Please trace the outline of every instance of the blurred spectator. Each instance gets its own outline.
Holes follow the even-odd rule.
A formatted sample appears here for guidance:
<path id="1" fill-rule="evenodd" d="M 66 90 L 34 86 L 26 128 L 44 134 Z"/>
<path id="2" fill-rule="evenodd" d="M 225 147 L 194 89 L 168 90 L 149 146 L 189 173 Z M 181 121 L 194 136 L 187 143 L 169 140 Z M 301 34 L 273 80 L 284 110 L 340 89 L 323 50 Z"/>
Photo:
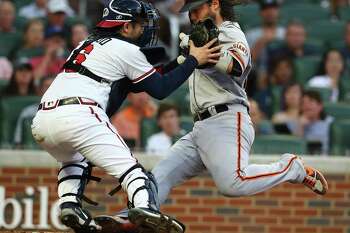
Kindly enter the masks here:
<path id="1" fill-rule="evenodd" d="M 67 16 L 74 14 L 67 1 L 68 0 L 50 0 L 48 4 L 48 15 L 47 20 L 48 18 L 48 23 L 45 30 L 45 34 L 54 31 L 62 31 L 66 37 L 69 33 L 69 27 L 66 22 L 67 18 Z"/>
<path id="2" fill-rule="evenodd" d="M 281 40 L 284 39 L 285 31 L 284 27 L 278 25 L 279 13 L 279 4 L 277 0 L 260 0 L 260 15 L 262 20 L 262 24 L 260 27 L 252 29 L 247 31 L 246 35 L 248 43 L 251 48 L 252 59 L 254 62 L 258 60 L 269 42 L 277 39 Z"/>
<path id="3" fill-rule="evenodd" d="M 269 72 L 270 76 L 268 77 L 270 84 L 277 86 L 286 87 L 289 83 L 293 81 L 294 77 L 293 63 L 292 62 L 288 57 L 276 57 L 278 58 L 274 59 L 269 66 Z"/>
<path id="4" fill-rule="evenodd" d="M 340 16 L 338 14 L 338 10 L 341 8 L 349 6 L 350 4 L 349 0 L 329 0 L 330 4 L 328 5 L 330 5 L 330 9 L 333 16 L 338 16 L 336 15 Z"/>
<path id="5" fill-rule="evenodd" d="M 161 130 L 161 132 L 155 134 L 149 137 L 147 141 L 146 148 L 146 152 L 150 154 L 162 155 L 163 156 L 165 155 L 167 150 L 170 148 L 174 141 L 174 138 L 184 134 L 180 128 L 180 113 L 179 109 L 176 105 L 163 103 L 159 107 L 157 114 L 157 121 L 158 125 Z"/>
<path id="6" fill-rule="evenodd" d="M 87 26 L 81 23 L 79 23 L 74 25 L 73 25 L 71 29 L 71 34 L 70 49 L 72 50 L 78 46 L 81 41 L 85 40 L 88 36 L 89 34 Z"/>
<path id="7" fill-rule="evenodd" d="M 303 95 L 302 103 L 301 116 L 299 123 L 299 132 L 308 142 L 309 152 L 312 154 L 327 154 L 329 150 L 329 135 L 330 125 L 334 119 L 331 117 L 326 115 L 324 111 L 323 104 L 322 100 L 318 92 L 314 91 L 306 91 Z"/>
<path id="8" fill-rule="evenodd" d="M 8 85 L 4 88 L 3 92 L 3 96 L 18 96 L 35 95 L 35 91 L 33 75 L 33 70 L 31 64 L 30 64 L 26 62 L 17 62 L 19 63 L 15 64 L 13 76 L 12 76 Z"/>
<path id="9" fill-rule="evenodd" d="M 298 135 L 298 122 L 300 118 L 301 107 L 302 95 L 302 89 L 301 85 L 296 83 L 292 83 L 284 88 L 282 98 L 282 111 L 274 114 L 272 118 L 272 123 L 274 124 L 274 128 L 277 133 L 287 134 L 291 134 Z"/>
<path id="10" fill-rule="evenodd" d="M 39 102 L 28 106 L 23 109 L 20 114 L 17 120 L 16 126 L 14 134 L 14 143 L 17 149 L 18 148 L 23 148 L 22 142 L 23 138 L 23 134 L 22 130 L 23 124 L 26 119 L 33 119 L 38 109 Z M 41 96 L 44 94 L 54 80 L 54 77 L 46 77 L 40 80 L 40 85 L 37 92 L 38 95 Z"/>
<path id="11" fill-rule="evenodd" d="M 5 56 L 9 58 L 12 56 L 16 49 L 20 44 L 21 39 L 21 35 L 16 29 L 14 25 L 16 12 L 15 11 L 15 7 L 13 3 L 11 1 L 7 0 L 2 0 L 4 1 L 0 1 L 0 56 Z"/>
<path id="12" fill-rule="evenodd" d="M 11 62 L 5 57 L 0 57 L 0 80 L 9 80 L 11 77 L 13 73 L 13 68 Z"/>
<path id="13" fill-rule="evenodd" d="M 264 79 L 264 83 L 260 85 L 260 90 L 255 93 L 254 97 L 257 101 L 261 109 L 267 116 L 271 116 L 273 109 L 272 110 L 273 94 L 273 89 L 279 89 L 281 90 L 294 81 L 294 73 L 292 61 L 287 57 L 276 57 L 269 65 L 268 69 L 268 73 Z"/>
<path id="14" fill-rule="evenodd" d="M 40 18 L 45 18 L 47 15 L 47 4 L 48 0 L 35 0 L 30 4 L 23 7 L 19 10 L 19 16 L 29 19 Z"/>
<path id="15" fill-rule="evenodd" d="M 343 55 L 346 60 L 346 62 L 350 67 L 350 21 L 348 21 L 346 25 L 345 32 L 345 36 L 344 36 L 345 41 L 345 45 L 341 50 L 341 51 Z"/>
<path id="16" fill-rule="evenodd" d="M 296 58 L 301 58 L 299 57 L 318 55 L 317 49 L 313 46 L 309 45 L 305 43 L 306 39 L 306 32 L 305 28 L 303 24 L 297 21 L 291 21 L 287 26 L 285 42 L 281 46 L 272 49 L 268 49 L 267 59 L 269 60 L 265 61 L 269 63 L 278 57 L 286 56 L 292 60 Z"/>
<path id="17" fill-rule="evenodd" d="M 41 21 L 37 19 L 33 19 L 28 22 L 25 27 L 24 32 L 24 36 L 22 45 L 16 53 L 15 58 L 15 60 L 22 59 L 29 59 L 33 57 L 42 56 L 44 52 L 43 44 L 44 40 L 44 25 Z"/>
<path id="18" fill-rule="evenodd" d="M 322 88 L 327 88 L 332 90 L 332 93 L 330 97 L 330 102 L 334 102 L 338 101 L 339 95 L 339 87 L 340 79 L 345 69 L 344 59 L 342 55 L 339 51 L 335 49 L 331 49 L 324 54 L 319 70 L 318 74 L 312 78 L 308 81 L 307 85 L 311 87 Z"/>
<path id="19" fill-rule="evenodd" d="M 252 122 L 255 130 L 255 135 L 265 135 L 272 134 L 275 132 L 274 131 L 271 124 L 267 119 L 266 121 L 264 114 L 260 109 L 258 104 L 255 100 L 251 99 L 249 99 L 249 105 L 250 105 L 249 109 L 249 113 L 251 117 Z"/>
<path id="20" fill-rule="evenodd" d="M 46 37 L 44 44 L 45 46 L 45 51 L 43 56 L 37 57 L 32 58 L 30 61 L 33 67 L 35 80 L 39 80 L 43 77 L 48 76 L 56 76 L 60 71 L 64 63 L 65 63 L 67 54 L 66 45 L 63 31 L 57 30 L 59 31 L 51 31 L 47 32 Z"/>
<path id="21" fill-rule="evenodd" d="M 144 92 L 140 93 L 130 93 L 128 96 L 128 100 L 130 104 L 118 113 L 111 118 L 111 123 L 115 126 L 122 138 L 124 138 L 130 148 L 139 148 L 141 144 L 140 139 L 140 125 L 143 118 L 150 118 L 154 116 L 156 112 L 157 107 L 148 94 Z"/>

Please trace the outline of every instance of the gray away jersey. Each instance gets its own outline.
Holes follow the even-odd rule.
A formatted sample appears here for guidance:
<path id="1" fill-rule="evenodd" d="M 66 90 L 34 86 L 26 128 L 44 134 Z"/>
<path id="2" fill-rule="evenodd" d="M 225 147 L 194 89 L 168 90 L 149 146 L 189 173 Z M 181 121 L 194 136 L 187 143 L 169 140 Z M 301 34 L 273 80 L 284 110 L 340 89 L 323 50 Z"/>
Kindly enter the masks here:
<path id="1" fill-rule="evenodd" d="M 221 59 L 224 59 L 225 56 L 229 56 L 238 61 L 242 68 L 243 74 L 239 77 L 238 77 L 221 72 L 214 67 L 205 69 L 196 69 L 189 78 L 190 101 L 191 109 L 192 113 L 200 112 L 211 106 L 219 104 L 241 104 L 248 107 L 249 106 L 247 96 L 245 90 L 245 84 L 249 73 L 251 69 L 251 59 L 250 50 L 245 36 L 238 23 L 229 21 L 225 21 L 220 25 L 219 30 L 220 31 L 219 38 L 220 44 L 224 46 L 221 51 Z"/>

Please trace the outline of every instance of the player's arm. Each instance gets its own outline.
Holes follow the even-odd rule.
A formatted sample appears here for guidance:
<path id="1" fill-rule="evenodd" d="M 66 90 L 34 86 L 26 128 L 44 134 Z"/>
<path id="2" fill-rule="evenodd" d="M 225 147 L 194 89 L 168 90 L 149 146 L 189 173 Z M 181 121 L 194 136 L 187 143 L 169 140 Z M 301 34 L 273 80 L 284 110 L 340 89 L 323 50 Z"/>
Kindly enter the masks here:
<path id="1" fill-rule="evenodd" d="M 236 77 L 240 77 L 242 75 L 246 68 L 248 64 L 250 58 L 249 56 L 249 52 L 246 45 L 244 43 L 240 42 L 234 42 L 231 47 L 224 51 L 221 56 L 218 62 L 216 63 L 215 68 L 220 71 L 220 72 L 225 73 L 232 75 Z"/>
<path id="2" fill-rule="evenodd" d="M 158 72 L 154 72 L 153 74 L 141 81 L 136 83 L 132 87 L 132 91 L 136 92 L 140 92 L 145 91 L 153 97 L 157 99 L 163 99 L 171 94 L 175 90 L 185 82 L 194 70 L 199 64 L 197 60 L 194 56 L 190 55 L 186 59 L 184 63 L 180 65 L 168 72 L 162 75 Z"/>
<path id="3" fill-rule="evenodd" d="M 191 42 L 190 50 L 190 54 L 181 65 L 175 66 L 177 67 L 169 70 L 171 70 L 163 75 L 159 73 L 152 69 L 140 78 L 133 80 L 132 91 L 136 92 L 140 92 L 145 91 L 153 97 L 157 99 L 162 99 L 168 96 L 176 89 L 184 83 L 198 65 L 206 64 L 207 62 L 216 63 L 217 59 L 220 55 L 219 51 L 222 46 L 217 46 L 210 48 L 216 41 L 216 39 L 209 42 L 202 47 L 195 47 Z"/>

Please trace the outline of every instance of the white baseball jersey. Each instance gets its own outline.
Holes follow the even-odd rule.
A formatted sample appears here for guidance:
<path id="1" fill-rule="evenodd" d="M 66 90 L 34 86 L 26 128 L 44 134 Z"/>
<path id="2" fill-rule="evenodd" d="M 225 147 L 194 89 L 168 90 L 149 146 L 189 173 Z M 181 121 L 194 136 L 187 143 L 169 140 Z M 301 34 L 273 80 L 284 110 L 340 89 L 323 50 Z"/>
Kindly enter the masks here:
<path id="1" fill-rule="evenodd" d="M 219 104 L 242 104 L 246 106 L 249 106 L 246 93 L 244 89 L 247 77 L 251 69 L 251 61 L 250 50 L 245 36 L 237 22 L 225 21 L 220 25 L 219 30 L 220 31 L 219 38 L 220 44 L 224 46 L 222 50 L 223 52 L 222 57 L 227 56 L 231 56 L 238 61 L 242 69 L 243 73 L 240 77 L 235 77 L 231 75 L 221 72 L 216 67 L 204 69 L 196 69 L 191 76 L 189 82 L 191 109 L 192 113 L 199 112 L 211 106 Z"/>
<path id="2" fill-rule="evenodd" d="M 134 83 L 139 82 L 153 74 L 156 71 L 153 67 L 147 60 L 144 54 L 140 51 L 138 46 L 119 39 L 111 38 L 104 38 L 94 42 L 81 51 L 75 60 L 75 63 L 81 64 L 93 73 L 101 77 L 110 81 L 116 81 L 126 77 L 130 79 Z M 105 109 L 108 101 L 110 90 L 110 85 L 107 83 L 100 83 L 90 78 L 74 72 L 61 72 L 44 95 L 41 102 L 46 102 L 74 96 L 88 98 L 98 103 Z M 79 45 L 81 46 L 83 42 Z"/>

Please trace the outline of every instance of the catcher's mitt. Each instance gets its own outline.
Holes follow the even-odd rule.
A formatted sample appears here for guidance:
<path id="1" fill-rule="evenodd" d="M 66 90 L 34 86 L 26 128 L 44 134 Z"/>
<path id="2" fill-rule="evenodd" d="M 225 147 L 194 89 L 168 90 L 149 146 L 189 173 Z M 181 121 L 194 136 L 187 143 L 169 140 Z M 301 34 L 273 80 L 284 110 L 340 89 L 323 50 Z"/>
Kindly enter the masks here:
<path id="1" fill-rule="evenodd" d="M 189 39 L 193 41 L 194 45 L 197 47 L 201 47 L 208 43 L 210 41 L 216 38 L 218 38 L 219 34 L 219 30 L 215 24 L 214 23 L 212 19 L 208 18 L 203 21 L 201 21 L 193 25 L 190 35 L 189 34 Z M 210 67 L 216 65 L 212 63 L 208 63 L 203 65 L 196 67 L 200 69 L 201 69 Z M 219 44 L 219 40 L 218 40 L 211 46 L 213 47 L 218 45 Z"/>

